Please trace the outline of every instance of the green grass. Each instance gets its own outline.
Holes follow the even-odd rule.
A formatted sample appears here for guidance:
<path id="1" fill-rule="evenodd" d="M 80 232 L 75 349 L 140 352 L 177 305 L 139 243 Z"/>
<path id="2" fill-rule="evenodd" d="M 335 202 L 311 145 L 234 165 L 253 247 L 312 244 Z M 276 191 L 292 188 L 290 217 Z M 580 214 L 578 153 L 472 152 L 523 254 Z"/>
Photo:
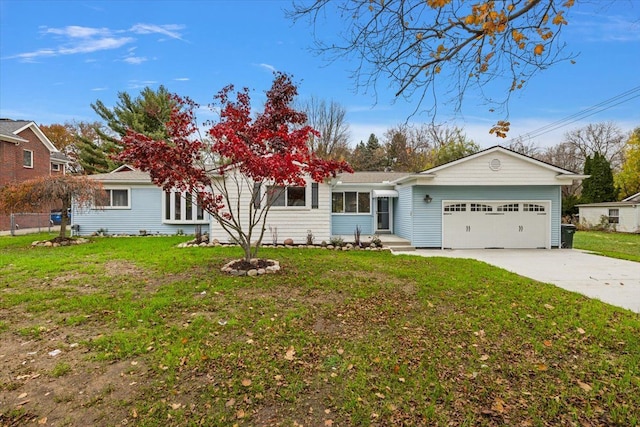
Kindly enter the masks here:
<path id="1" fill-rule="evenodd" d="M 588 231 L 579 231 L 574 234 L 574 248 L 586 250 L 606 256 L 616 258 L 633 261 L 640 262 L 640 234 Z"/>
<path id="2" fill-rule="evenodd" d="M 30 248 L 33 237 L 0 238 L 0 260 L 2 267 L 0 340 L 35 340 L 45 351 L 55 338 L 78 343 L 84 357 L 76 366 L 61 358 L 72 352 L 62 344 L 63 355 L 45 371 L 48 382 L 95 375 L 120 363 L 128 368 L 102 389 L 82 405 L 49 406 L 30 393 L 33 405 L 24 408 L 39 419 L 79 421 L 84 407 L 102 411 L 114 425 L 126 416 L 130 425 L 152 426 L 187 425 L 323 425 L 330 419 L 337 425 L 577 425 L 590 423 L 626 426 L 640 424 L 640 316 L 473 260 L 395 256 L 385 252 L 342 252 L 301 249 L 262 249 L 261 256 L 278 259 L 283 267 L 281 274 L 241 278 L 222 275 L 218 267 L 242 254 L 237 248 L 175 248 L 185 237 L 99 238 L 87 245 L 56 248 Z M 13 378 L 25 367 L 2 360 Z M 21 394 L 20 385 L 0 387 L 0 393 Z"/>

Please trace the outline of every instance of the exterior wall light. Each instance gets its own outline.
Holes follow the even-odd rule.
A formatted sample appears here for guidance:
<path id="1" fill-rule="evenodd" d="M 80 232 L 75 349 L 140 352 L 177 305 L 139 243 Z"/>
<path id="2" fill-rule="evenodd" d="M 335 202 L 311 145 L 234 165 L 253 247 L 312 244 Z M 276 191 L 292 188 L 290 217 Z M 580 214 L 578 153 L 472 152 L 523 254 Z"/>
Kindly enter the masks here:
<path id="1" fill-rule="evenodd" d="M 433 199 L 427 194 L 428 195 L 425 195 L 424 199 L 425 203 L 431 203 Z"/>

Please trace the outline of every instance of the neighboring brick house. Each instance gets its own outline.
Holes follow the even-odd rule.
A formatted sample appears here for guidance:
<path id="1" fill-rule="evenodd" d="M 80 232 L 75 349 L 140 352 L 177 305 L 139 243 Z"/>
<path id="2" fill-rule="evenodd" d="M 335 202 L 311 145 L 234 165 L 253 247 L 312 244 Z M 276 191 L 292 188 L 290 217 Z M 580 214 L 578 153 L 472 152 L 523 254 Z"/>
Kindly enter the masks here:
<path id="1" fill-rule="evenodd" d="M 0 187 L 12 182 L 19 182 L 38 177 L 65 174 L 67 165 L 69 161 L 53 144 L 33 121 L 0 119 Z M 42 225 L 43 215 L 30 217 L 25 215 L 21 220 L 20 228 Z M 10 230 L 10 215 L 0 215 L 0 230 Z M 41 210 L 48 218 L 49 206 L 43 206 Z"/>

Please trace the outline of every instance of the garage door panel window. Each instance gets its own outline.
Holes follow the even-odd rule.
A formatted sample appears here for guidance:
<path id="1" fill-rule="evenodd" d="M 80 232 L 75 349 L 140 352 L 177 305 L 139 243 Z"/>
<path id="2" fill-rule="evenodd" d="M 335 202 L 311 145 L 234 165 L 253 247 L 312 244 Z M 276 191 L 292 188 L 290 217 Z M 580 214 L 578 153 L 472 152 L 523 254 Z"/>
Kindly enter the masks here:
<path id="1" fill-rule="evenodd" d="M 526 212 L 545 212 L 545 206 L 537 204 L 524 203 L 523 206 L 523 211 Z"/>
<path id="2" fill-rule="evenodd" d="M 491 212 L 493 211 L 493 207 L 485 204 L 471 203 L 470 206 L 470 211 L 473 212 Z"/>
<path id="3" fill-rule="evenodd" d="M 517 203 L 513 204 L 506 204 L 498 206 L 497 209 L 498 212 L 518 212 L 519 210 L 519 205 L 520 204 Z"/>
<path id="4" fill-rule="evenodd" d="M 466 204 L 464 203 L 458 203 L 460 204 L 455 204 L 445 205 L 444 208 L 444 212 L 466 212 Z"/>

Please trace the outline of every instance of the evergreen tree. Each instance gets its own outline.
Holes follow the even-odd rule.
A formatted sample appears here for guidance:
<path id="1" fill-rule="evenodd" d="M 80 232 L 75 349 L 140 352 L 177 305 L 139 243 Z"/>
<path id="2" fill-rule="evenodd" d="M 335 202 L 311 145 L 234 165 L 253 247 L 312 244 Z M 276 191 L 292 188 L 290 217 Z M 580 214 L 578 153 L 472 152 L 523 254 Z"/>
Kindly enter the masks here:
<path id="1" fill-rule="evenodd" d="M 169 120 L 172 109 L 176 104 L 171 95 L 164 86 L 160 86 L 156 91 L 148 87 L 144 88 L 138 97 L 134 99 L 126 92 L 118 92 L 118 101 L 113 108 L 108 108 L 102 101 L 98 100 L 90 107 L 105 121 L 106 128 L 96 127 L 97 138 L 88 138 L 80 136 L 80 143 L 79 162 L 86 173 L 100 173 L 109 171 L 119 164 L 112 158 L 122 151 L 121 138 L 125 136 L 128 129 L 158 140 L 162 140 L 168 138 L 165 123 Z"/>
<path id="2" fill-rule="evenodd" d="M 600 153 L 596 153 L 592 156 L 588 156 L 585 161 L 584 173 L 591 176 L 584 180 L 581 199 L 582 203 L 594 203 L 615 201 L 617 194 L 614 184 L 613 175 L 609 161 Z"/>

